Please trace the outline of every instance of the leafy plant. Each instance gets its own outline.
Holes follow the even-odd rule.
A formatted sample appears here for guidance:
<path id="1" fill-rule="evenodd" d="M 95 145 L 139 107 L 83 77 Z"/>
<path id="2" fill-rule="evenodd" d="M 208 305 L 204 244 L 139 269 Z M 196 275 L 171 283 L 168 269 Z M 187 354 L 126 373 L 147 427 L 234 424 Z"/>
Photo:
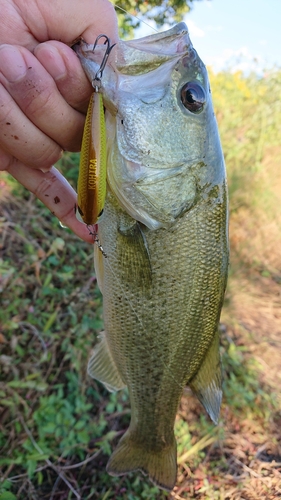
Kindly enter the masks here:
<path id="1" fill-rule="evenodd" d="M 169 0 L 151 0 L 149 3 L 138 0 L 114 0 L 115 7 L 118 18 L 119 27 L 119 31 L 122 38 L 130 36 L 131 38 L 134 30 L 140 26 L 142 20 L 150 21 L 154 21 L 159 28 L 165 24 L 172 24 L 181 21 L 183 17 L 192 7 L 194 0 L 177 0 L 173 1 Z"/>

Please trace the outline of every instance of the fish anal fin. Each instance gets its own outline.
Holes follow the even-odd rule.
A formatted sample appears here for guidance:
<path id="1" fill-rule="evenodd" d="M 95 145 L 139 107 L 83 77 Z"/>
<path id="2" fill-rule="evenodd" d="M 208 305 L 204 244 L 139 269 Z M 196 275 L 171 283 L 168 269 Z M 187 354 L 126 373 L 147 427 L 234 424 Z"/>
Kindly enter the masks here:
<path id="1" fill-rule="evenodd" d="M 111 392 L 123 389 L 126 385 L 123 381 L 115 363 L 109 348 L 106 337 L 105 332 L 102 332 L 100 335 L 101 339 L 95 347 L 92 355 L 88 363 L 88 374 L 93 378 L 99 381 Z"/>
<path id="2" fill-rule="evenodd" d="M 131 472 L 140 470 L 144 475 L 148 475 L 151 481 L 156 485 L 164 490 L 171 491 L 174 487 L 177 475 L 177 451 L 175 438 L 172 445 L 159 451 L 150 450 L 146 446 L 134 441 L 131 436 L 129 428 L 118 444 L 107 465 L 107 471 L 110 475 L 119 476 Z"/>
<path id="3" fill-rule="evenodd" d="M 219 333 L 217 332 L 201 366 L 199 370 L 192 380 L 188 383 L 190 387 L 204 407 L 213 421 L 216 425 L 218 422 L 222 397 L 222 384 L 221 363 L 219 349 Z"/>

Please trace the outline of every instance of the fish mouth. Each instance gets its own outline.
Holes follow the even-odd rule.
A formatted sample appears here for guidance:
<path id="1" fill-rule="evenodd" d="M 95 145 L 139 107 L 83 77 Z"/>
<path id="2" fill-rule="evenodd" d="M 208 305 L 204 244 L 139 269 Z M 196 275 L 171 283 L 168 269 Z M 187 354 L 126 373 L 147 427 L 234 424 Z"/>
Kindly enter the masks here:
<path id="1" fill-rule="evenodd" d="M 125 74 L 137 74 L 144 73 L 151 70 L 172 59 L 177 59 L 190 53 L 193 48 L 189 35 L 187 26 L 183 21 L 172 27 L 170 30 L 158 33 L 145 37 L 124 42 L 120 41 L 117 45 L 116 53 L 116 67 L 119 72 Z"/>
<path id="2" fill-rule="evenodd" d="M 185 38 L 188 45 L 192 44 L 191 43 L 187 26 L 184 22 L 180 22 L 167 31 L 159 32 L 151 35 L 136 39 L 128 40 L 126 42 L 118 41 L 127 45 L 126 46 L 147 52 L 157 53 L 158 51 L 162 53 L 165 52 L 166 54 L 173 53 L 173 42 L 177 39 L 181 39 Z M 89 52 L 93 52 L 94 44 L 88 44 L 82 39 L 81 39 L 72 46 L 76 53 L 83 56 L 89 56 Z M 98 46 L 97 50 L 103 53 L 105 49 Z"/>
<path id="3" fill-rule="evenodd" d="M 126 41 L 121 40 L 114 46 L 104 70 L 101 85 L 101 89 L 104 99 L 104 105 L 108 109 L 115 115 L 117 110 L 117 88 L 121 86 L 128 81 L 132 77 L 144 77 L 160 67 L 162 67 L 167 79 L 172 68 L 177 64 L 179 60 L 185 57 L 192 62 L 197 55 L 190 40 L 187 25 L 183 22 L 177 24 L 167 31 L 153 34 L 142 38 Z M 99 69 L 104 57 L 106 46 L 102 44 L 95 46 L 82 41 L 75 45 L 74 49 L 91 83 Z"/>
<path id="4" fill-rule="evenodd" d="M 175 39 L 187 37 L 190 44 L 189 34 L 187 25 L 183 22 L 177 24 L 170 29 L 169 30 L 157 33 L 137 39 L 126 41 L 126 45 L 142 50 L 149 51 L 151 45 L 151 51 L 155 53 L 159 50 L 163 51 L 163 41 L 169 53 L 173 45 Z"/>
<path id="5" fill-rule="evenodd" d="M 104 56 L 104 55 L 106 48 L 104 45 L 97 45 L 94 51 L 94 44 L 89 44 L 82 39 L 76 43 L 72 46 L 72 48 L 76 53 L 81 62 L 82 62 L 84 58 L 85 58 L 91 61 L 98 66 L 101 62 Z"/>
<path id="6" fill-rule="evenodd" d="M 113 56 L 109 56 L 109 66 L 115 67 L 120 73 L 127 74 L 137 74 L 152 70 L 169 60 L 187 55 L 192 51 L 193 47 L 189 35 L 187 25 L 183 22 L 177 24 L 167 31 L 156 33 L 142 38 L 125 41 L 120 40 L 113 49 Z M 97 69 L 103 58 L 106 49 L 104 45 L 97 45 L 93 51 L 94 45 L 81 41 L 76 44 L 72 47 L 77 54 L 88 76 L 93 76 L 93 71 Z M 107 72 L 107 68 L 105 68 L 105 73 Z"/>

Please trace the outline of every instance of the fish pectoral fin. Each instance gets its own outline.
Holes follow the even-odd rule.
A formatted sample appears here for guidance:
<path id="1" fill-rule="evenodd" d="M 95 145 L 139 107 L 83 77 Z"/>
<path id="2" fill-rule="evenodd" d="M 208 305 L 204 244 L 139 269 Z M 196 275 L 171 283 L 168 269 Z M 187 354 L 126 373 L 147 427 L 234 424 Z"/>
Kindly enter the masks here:
<path id="1" fill-rule="evenodd" d="M 190 387 L 204 407 L 213 421 L 216 425 L 218 422 L 222 397 L 222 384 L 221 363 L 219 349 L 219 332 L 217 331 L 209 350 L 199 370 L 192 380 L 188 383 Z"/>
<path id="2" fill-rule="evenodd" d="M 119 476 L 130 472 L 140 470 L 144 475 L 148 475 L 155 485 L 163 489 L 169 491 L 173 489 L 176 481 L 177 471 L 177 448 L 175 438 L 170 446 L 160 450 L 155 451 L 147 449 L 144 441 L 142 445 L 140 440 L 134 441 L 129 428 L 118 444 L 117 447 L 110 458 L 106 468 L 108 473 L 113 476 Z"/>
<path id="3" fill-rule="evenodd" d="M 99 381 L 111 392 L 123 389 L 126 385 L 123 381 L 115 363 L 109 348 L 106 337 L 104 331 L 100 335 L 101 339 L 94 349 L 93 355 L 91 357 L 88 363 L 88 374 L 93 378 Z"/>
<path id="4" fill-rule="evenodd" d="M 122 269 L 122 283 L 139 290 L 146 296 L 150 296 L 152 284 L 152 273 L 150 257 L 145 235 L 141 228 L 141 224 L 135 221 L 134 224 L 129 227 L 119 225 L 117 237 L 117 250 L 119 257 L 120 268 Z"/>

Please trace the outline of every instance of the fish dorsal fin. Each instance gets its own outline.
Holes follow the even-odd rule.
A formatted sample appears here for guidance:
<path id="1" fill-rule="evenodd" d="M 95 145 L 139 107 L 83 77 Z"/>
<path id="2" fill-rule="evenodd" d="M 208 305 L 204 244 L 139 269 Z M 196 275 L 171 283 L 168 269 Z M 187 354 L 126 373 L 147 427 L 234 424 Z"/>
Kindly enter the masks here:
<path id="1" fill-rule="evenodd" d="M 115 363 L 111 354 L 109 346 L 107 341 L 105 332 L 101 332 L 100 336 L 101 340 L 97 344 L 94 349 L 93 355 L 91 357 L 88 364 L 88 374 L 93 378 L 103 383 L 104 386 L 111 392 L 123 389 L 126 385 L 123 381 Z"/>
<path id="2" fill-rule="evenodd" d="M 222 384 L 221 363 L 219 349 L 219 333 L 217 331 L 209 350 L 198 372 L 189 384 L 190 387 L 204 407 L 215 424 L 218 423 L 220 408 L 222 397 L 222 390 L 221 386 Z"/>

